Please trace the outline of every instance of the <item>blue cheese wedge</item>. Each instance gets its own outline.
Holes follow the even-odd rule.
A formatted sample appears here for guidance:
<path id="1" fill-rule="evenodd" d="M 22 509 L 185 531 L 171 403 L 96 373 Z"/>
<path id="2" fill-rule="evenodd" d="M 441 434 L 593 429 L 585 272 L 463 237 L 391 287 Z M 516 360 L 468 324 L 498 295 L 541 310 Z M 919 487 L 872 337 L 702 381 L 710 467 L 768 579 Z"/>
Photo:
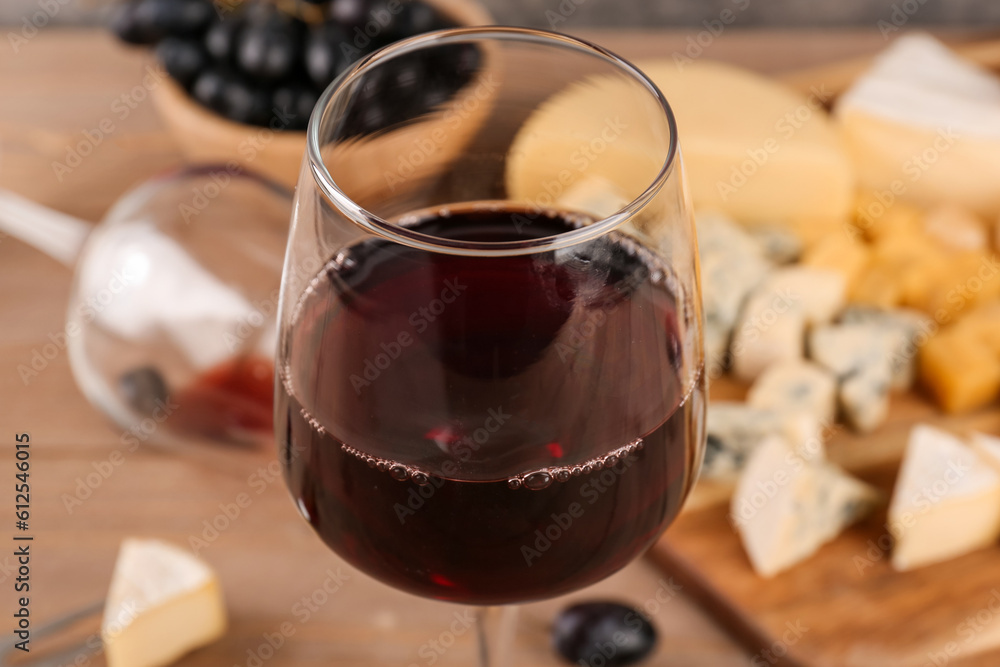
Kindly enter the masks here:
<path id="1" fill-rule="evenodd" d="M 893 334 L 877 324 L 859 322 L 857 323 L 834 324 L 817 327 L 810 332 L 807 345 L 809 357 L 841 379 L 845 378 L 863 369 L 873 366 L 884 366 L 888 371 L 892 354 Z"/>
<path id="2" fill-rule="evenodd" d="M 761 374 L 748 392 L 747 402 L 750 406 L 787 413 L 807 413 L 823 424 L 832 424 L 836 415 L 836 404 L 837 382 L 835 377 L 827 370 L 816 364 L 800 360 L 794 360 L 773 365 Z"/>
<path id="3" fill-rule="evenodd" d="M 771 437 L 761 444 L 752 454 L 740 479 L 730 505 L 730 518 L 740 536 L 754 570 L 761 576 L 770 577 L 806 559 L 848 526 L 863 517 L 877 504 L 880 495 L 872 487 L 851 477 L 836 466 L 821 460 L 808 461 L 802 458 L 781 437 Z"/>
<path id="4" fill-rule="evenodd" d="M 870 324 L 881 328 L 887 332 L 890 348 L 891 385 L 893 390 L 904 391 L 912 387 L 916 373 L 916 361 L 920 347 L 934 331 L 936 326 L 928 316 L 916 310 L 902 308 L 890 309 L 881 309 L 868 306 L 851 306 L 842 311 L 839 321 L 843 324 Z"/>
<path id="5" fill-rule="evenodd" d="M 734 331 L 731 351 L 733 371 L 741 380 L 752 381 L 772 364 L 801 358 L 803 351 L 803 340 L 807 326 L 829 322 L 843 306 L 847 281 L 841 274 L 828 270 L 802 266 L 792 266 L 774 270 L 748 297 Z"/>
<path id="6" fill-rule="evenodd" d="M 187 653 L 220 638 L 226 630 L 226 614 L 220 585 L 214 573 L 206 564 L 180 548 L 157 540 L 126 539 L 123 543 L 116 563 L 103 617 L 101 633 L 108 667 L 163 667 L 173 663 Z"/>
<path id="7" fill-rule="evenodd" d="M 825 457 L 821 426 L 808 415 L 784 413 L 774 410 L 758 408 L 741 402 L 729 401 L 714 401 L 708 407 L 706 423 L 707 443 L 705 456 L 700 475 L 703 479 L 720 480 L 732 480 L 742 471 L 749 456 L 766 438 L 777 435 L 792 443 L 799 455 L 808 459 Z"/>
<path id="8" fill-rule="evenodd" d="M 796 265 L 781 268 L 770 274 L 759 289 L 766 292 L 786 294 L 802 310 L 807 324 L 814 325 L 831 321 L 845 305 L 846 295 L 846 279 L 841 273 L 826 269 L 802 265 Z"/>
<path id="9" fill-rule="evenodd" d="M 912 430 L 889 508 L 889 526 L 895 541 L 892 556 L 892 566 L 898 570 L 907 570 L 950 559 L 993 543 L 1000 537 L 1000 474 L 962 441 L 948 433 L 926 425 L 918 425 Z"/>
<path id="10" fill-rule="evenodd" d="M 875 364 L 861 369 L 844 379 L 839 388 L 838 397 L 842 414 L 852 428 L 858 432 L 867 433 L 873 431 L 883 424 L 888 416 L 890 401 L 891 371 L 888 364 Z"/>
<path id="11" fill-rule="evenodd" d="M 783 265 L 790 264 L 799 260 L 803 252 L 803 245 L 799 236 L 789 229 L 778 226 L 758 226 L 750 229 L 749 233 L 765 257 L 776 265 Z"/>
<path id="12" fill-rule="evenodd" d="M 702 212 L 697 219 L 705 328 L 706 355 L 709 372 L 717 377 L 727 366 L 729 346 L 733 330 L 747 296 L 754 287 L 759 284 L 772 269 L 772 265 L 764 256 L 760 247 L 743 228 L 720 214 Z"/>
<path id="13" fill-rule="evenodd" d="M 748 299 L 739 323 L 733 333 L 730 353 L 732 370 L 737 377 L 745 381 L 752 381 L 771 366 L 781 362 L 793 361 L 802 357 L 806 322 L 804 314 L 799 305 L 788 292 L 773 292 L 763 290 L 757 291 Z"/>

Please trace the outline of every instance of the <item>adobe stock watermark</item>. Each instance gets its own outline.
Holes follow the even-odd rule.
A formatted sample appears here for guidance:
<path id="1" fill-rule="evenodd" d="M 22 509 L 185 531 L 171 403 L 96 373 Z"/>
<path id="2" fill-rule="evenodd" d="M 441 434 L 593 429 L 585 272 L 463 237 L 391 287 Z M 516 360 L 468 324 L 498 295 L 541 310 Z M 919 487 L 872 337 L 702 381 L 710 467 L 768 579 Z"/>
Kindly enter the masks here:
<path id="1" fill-rule="evenodd" d="M 30 359 L 17 364 L 16 370 L 22 383 L 26 387 L 46 369 L 67 348 L 69 340 L 82 334 L 83 326 L 94 322 L 112 303 L 115 299 L 137 280 L 136 267 L 133 263 L 127 261 L 111 272 L 111 277 L 106 285 L 90 296 L 79 306 L 78 315 L 80 322 L 74 320 L 68 321 L 62 330 L 48 334 L 48 342 L 31 350 Z"/>
<path id="2" fill-rule="evenodd" d="M 75 485 L 72 493 L 63 493 L 60 498 L 68 514 L 71 515 L 88 500 L 93 496 L 95 492 L 123 466 L 128 455 L 135 452 L 141 444 L 153 436 L 161 425 L 180 407 L 168 398 L 156 398 L 149 413 L 120 435 L 121 448 L 113 450 L 108 456 L 101 460 L 91 462 L 91 471 L 84 475 L 79 476 L 74 480 Z"/>
<path id="3" fill-rule="evenodd" d="M 19 55 L 22 48 L 50 24 L 53 19 L 69 4 L 91 7 L 94 3 L 69 0 L 37 0 L 35 4 L 37 9 L 28 13 L 22 17 L 19 29 L 15 31 L 8 31 L 7 39 L 14 54 Z"/>
<path id="4" fill-rule="evenodd" d="M 646 625 L 646 620 L 641 617 L 640 610 L 648 618 L 653 618 L 669 603 L 680 595 L 683 589 L 681 585 L 675 582 L 672 577 L 665 579 L 659 579 L 656 591 L 634 610 L 626 613 L 623 619 L 623 626 L 635 632 L 639 632 Z M 575 663 L 582 667 L 605 667 L 616 663 L 615 658 L 622 649 L 634 650 L 634 638 L 621 631 L 615 631 L 608 641 L 597 642 L 592 645 L 594 652 L 589 659 L 582 659 Z"/>
<path id="5" fill-rule="evenodd" d="M 724 7 L 720 12 L 717 18 L 709 20 L 707 19 L 702 22 L 703 29 L 694 35 L 688 35 L 683 53 L 675 50 L 671 56 L 678 69 L 682 70 L 705 53 L 730 25 L 734 23 L 740 14 L 750 7 L 751 0 L 728 0 L 732 7 Z"/>
<path id="6" fill-rule="evenodd" d="M 362 373 L 353 373 L 349 378 L 356 395 L 360 395 L 364 389 L 370 386 L 400 357 L 404 350 L 414 344 L 416 339 L 411 331 L 401 330 L 395 338 L 380 343 L 379 347 L 381 351 L 364 360 Z M 443 280 L 443 286 L 437 297 L 408 315 L 407 321 L 413 332 L 417 335 L 423 334 L 445 311 L 449 306 L 457 301 L 467 289 L 467 285 L 460 283 L 456 277 Z"/>
<path id="7" fill-rule="evenodd" d="M 995 629 L 995 623 L 1000 613 L 1000 590 L 993 588 L 989 593 L 987 600 L 975 613 L 971 614 L 956 625 L 955 632 L 957 639 L 946 643 L 939 651 L 935 650 L 926 652 L 928 660 L 923 667 L 943 667 L 961 655 L 965 646 L 971 644 L 976 638 L 989 629 Z"/>
<path id="8" fill-rule="evenodd" d="M 520 550 L 526 565 L 530 567 L 547 552 L 563 537 L 572 530 L 573 526 L 585 515 L 588 508 L 596 504 L 606 493 L 614 488 L 620 479 L 638 460 L 636 453 L 641 446 L 641 441 L 637 441 L 610 454 L 599 464 L 589 464 L 578 472 L 564 469 L 548 474 L 557 483 L 566 481 L 572 476 L 589 473 L 590 477 L 579 489 L 580 500 L 568 504 L 563 512 L 554 512 L 550 514 L 550 523 L 542 528 L 536 529 L 529 543 L 522 544 Z M 525 477 L 519 486 L 524 488 L 524 492 L 531 493 L 533 485 L 530 477 L 540 473 L 533 473 Z"/>
<path id="9" fill-rule="evenodd" d="M 479 78 L 476 86 L 467 93 L 459 92 L 453 103 L 441 115 L 440 120 L 428 133 L 412 140 L 409 147 L 400 147 L 395 169 L 383 171 L 383 177 L 390 192 L 395 192 L 397 187 L 405 182 L 411 177 L 433 156 L 443 149 L 454 132 L 473 117 L 492 96 L 499 84 L 493 72 L 488 72 Z"/>
<path id="10" fill-rule="evenodd" d="M 64 161 L 52 161 L 51 166 L 54 174 L 60 183 L 77 168 L 100 146 L 119 129 L 121 123 L 125 121 L 135 109 L 148 99 L 151 93 L 168 75 L 160 64 L 147 66 L 141 82 L 115 99 L 110 106 L 110 114 L 104 117 L 94 126 L 81 132 L 82 138 L 74 144 L 67 145 Z"/>
<path id="11" fill-rule="evenodd" d="M 246 649 L 245 658 L 242 663 L 236 663 L 232 667 L 261 667 L 275 656 L 288 642 L 304 626 L 341 591 L 352 578 L 352 573 L 345 571 L 341 565 L 334 569 L 328 569 L 325 573 L 325 579 L 309 594 L 304 596 L 292 605 L 290 612 L 296 622 L 284 621 L 271 631 L 262 633 L 258 644 Z"/>
<path id="12" fill-rule="evenodd" d="M 573 169 L 565 168 L 540 184 L 544 191 L 528 200 L 529 210 L 524 213 L 514 213 L 511 217 L 515 230 L 519 233 L 526 227 L 531 225 L 543 215 L 545 210 L 554 208 L 560 197 L 565 194 L 570 187 L 580 181 L 577 174 L 583 174 L 629 129 L 629 125 L 620 119 L 620 115 L 613 118 L 605 118 L 602 126 L 595 136 L 578 144 L 569 157 L 568 162 Z"/>
<path id="13" fill-rule="evenodd" d="M 890 35 L 901 30 L 919 11 L 929 0 L 903 0 L 900 2 L 894 3 L 891 7 L 891 12 L 888 19 L 880 19 L 875 23 L 884 40 L 888 40 Z"/>
<path id="14" fill-rule="evenodd" d="M 788 141 L 807 123 L 812 119 L 815 113 L 824 111 L 825 104 L 832 98 L 832 93 L 823 85 L 810 87 L 810 94 L 805 102 L 788 111 L 774 123 L 773 130 L 775 134 L 763 140 L 758 147 L 746 149 L 747 157 L 731 168 L 729 179 L 716 181 L 716 189 L 721 198 L 725 202 L 742 188 L 781 150 L 783 141 Z"/>
<path id="15" fill-rule="evenodd" d="M 242 491 L 230 500 L 219 503 L 217 514 L 203 520 L 200 533 L 188 535 L 188 545 L 196 556 L 213 544 L 241 518 L 246 510 L 250 508 L 256 498 L 264 494 L 271 485 L 282 482 L 283 476 L 283 465 L 278 459 L 273 459 L 264 466 L 259 466 L 257 470 L 250 474 L 245 482 L 250 491 Z M 292 459 L 297 458 L 305 450 L 305 446 L 290 443 Z"/>
<path id="16" fill-rule="evenodd" d="M 555 9 L 546 9 L 544 15 L 550 30 L 555 31 L 560 24 L 566 23 L 578 10 L 582 6 L 586 4 L 589 0 L 561 0 Z"/>
<path id="17" fill-rule="evenodd" d="M 734 342 L 723 361 L 723 366 L 728 365 L 736 358 L 744 353 L 746 345 L 755 342 L 763 336 L 786 314 L 797 308 L 801 302 L 801 296 L 789 289 L 776 289 L 771 292 L 769 300 L 766 306 L 758 312 L 753 313 L 751 317 L 743 320 L 737 335 L 734 333 Z M 750 298 L 761 298 L 752 294 Z"/>
<path id="18" fill-rule="evenodd" d="M 744 528 L 778 495 L 779 491 L 792 482 L 796 475 L 812 462 L 822 458 L 824 450 L 823 442 L 839 430 L 840 426 L 832 422 L 822 421 L 820 427 L 820 432 L 812 435 L 795 451 L 789 451 L 785 456 L 784 465 L 773 472 L 770 478 L 756 481 L 755 485 L 756 489 L 747 497 L 743 498 L 738 507 L 731 509 L 727 517 L 729 523 L 735 528 Z"/>
<path id="19" fill-rule="evenodd" d="M 191 188 L 192 196 L 189 201 L 178 204 L 178 211 L 185 223 L 189 223 L 207 209 L 214 200 L 218 198 L 235 179 L 244 173 L 246 165 L 252 164 L 266 147 L 272 142 L 278 134 L 290 125 L 293 118 L 278 107 L 272 107 L 272 115 L 267 127 L 261 127 L 241 141 L 236 148 L 236 153 L 242 161 L 230 160 L 223 166 L 208 172 L 209 182 Z"/>
<path id="20" fill-rule="evenodd" d="M 423 659 L 423 664 L 429 666 L 436 664 L 447 651 L 455 645 L 456 641 L 476 625 L 476 615 L 469 609 L 453 612 L 453 619 L 447 628 L 443 630 L 435 637 L 422 644 L 417 651 L 418 656 Z M 416 663 L 412 663 L 407 667 L 421 667 Z"/>
<path id="21" fill-rule="evenodd" d="M 931 511 L 967 474 L 971 469 L 971 465 L 950 459 L 937 478 L 921 487 L 911 499 L 915 510 L 904 512 L 884 525 L 885 532 L 876 539 L 869 539 L 866 544 L 867 549 L 863 555 L 855 555 L 852 560 L 858 574 L 862 574 L 889 554 L 894 541 L 908 529 L 916 525 L 917 520 Z"/>
<path id="22" fill-rule="evenodd" d="M 962 137 L 949 126 L 937 130 L 935 138 L 930 146 L 919 152 L 908 157 L 900 167 L 906 179 L 894 179 L 887 189 L 872 192 L 872 200 L 855 210 L 855 224 L 845 228 L 850 237 L 855 238 L 862 232 L 871 230 L 875 225 L 901 197 L 905 196 L 908 192 L 938 161 Z"/>
<path id="23" fill-rule="evenodd" d="M 432 431 L 428 436 L 435 441 L 439 448 L 446 451 L 453 459 L 441 463 L 441 474 L 451 479 L 459 473 L 459 463 L 467 463 L 514 415 L 505 412 L 502 406 L 487 410 L 487 415 L 481 426 L 468 433 L 463 433 L 451 428 Z M 410 486 L 406 503 L 396 503 L 393 508 L 401 525 L 405 525 L 408 519 L 422 509 L 444 483 L 442 478 L 421 473 L 410 476 L 416 483 Z M 375 465 L 390 471 L 394 463 L 376 460 Z M 363 454 L 352 449 L 350 452 L 361 458 Z M 403 476 L 397 472 L 398 478 Z"/>
<path id="24" fill-rule="evenodd" d="M 780 663 L 788 655 L 790 647 L 795 646 L 810 629 L 799 619 L 794 622 L 786 621 L 785 629 L 779 638 L 773 641 L 771 645 L 752 656 L 749 663 L 753 667 L 766 667 Z"/>

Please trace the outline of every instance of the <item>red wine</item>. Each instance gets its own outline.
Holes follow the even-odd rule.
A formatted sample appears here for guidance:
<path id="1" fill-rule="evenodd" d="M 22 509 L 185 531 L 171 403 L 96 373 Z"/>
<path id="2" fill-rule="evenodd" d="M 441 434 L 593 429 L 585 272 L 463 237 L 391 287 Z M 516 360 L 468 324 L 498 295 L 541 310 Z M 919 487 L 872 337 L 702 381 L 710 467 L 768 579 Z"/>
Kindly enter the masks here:
<path id="1" fill-rule="evenodd" d="M 500 604 L 550 597 L 579 588 L 615 572 L 652 544 L 676 514 L 691 482 L 703 412 L 701 373 L 682 383 L 680 304 L 670 274 L 651 251 L 615 231 L 583 247 L 509 257 L 482 258 L 427 252 L 374 238 L 338 253 L 304 291 L 282 343 L 276 421 L 287 481 L 300 510 L 330 547 L 358 568 L 395 587 L 424 596 L 472 604 Z M 469 241 L 511 241 L 552 236 L 582 224 L 575 216 L 550 213 L 530 218 L 525 212 L 482 205 L 407 218 L 400 223 L 429 235 Z"/>
<path id="2" fill-rule="evenodd" d="M 251 355 L 230 360 L 211 368 L 172 398 L 179 405 L 170 419 L 170 425 L 180 432 L 239 442 L 273 431 L 273 415 L 274 377 L 273 362 L 269 359 Z"/>

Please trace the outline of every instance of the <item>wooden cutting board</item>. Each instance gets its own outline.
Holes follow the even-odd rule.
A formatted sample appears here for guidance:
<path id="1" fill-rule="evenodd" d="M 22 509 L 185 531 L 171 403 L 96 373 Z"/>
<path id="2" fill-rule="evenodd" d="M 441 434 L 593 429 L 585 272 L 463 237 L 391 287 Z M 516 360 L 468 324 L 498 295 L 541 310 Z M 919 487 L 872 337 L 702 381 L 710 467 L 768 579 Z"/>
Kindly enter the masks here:
<path id="1" fill-rule="evenodd" d="M 804 667 L 920 667 L 937 665 L 994 667 L 1000 663 L 1000 545 L 953 560 L 905 573 L 894 572 L 888 562 L 890 544 L 886 527 L 886 505 L 821 549 L 815 556 L 768 580 L 753 572 L 739 539 L 727 520 L 728 504 L 696 488 L 694 507 L 687 507 L 650 555 L 720 622 L 729 628 L 758 658 L 751 665 L 794 665 Z M 882 490 L 888 500 L 911 426 L 919 422 L 931 423 L 961 435 L 975 430 L 1000 434 L 1000 408 L 959 417 L 944 416 L 917 394 L 895 396 L 888 423 L 876 432 L 862 437 L 844 430 L 834 435 L 828 444 L 829 458 Z M 724 381 L 713 386 L 713 398 L 734 398 L 743 389 Z"/>
<path id="2" fill-rule="evenodd" d="M 1000 665 L 1000 544 L 950 561 L 904 573 L 895 572 L 889 565 L 891 543 L 887 529 L 887 504 L 825 546 L 811 558 L 768 580 L 754 574 L 738 536 L 728 522 L 728 488 L 700 483 L 679 518 L 649 554 L 693 597 L 752 651 L 751 666 L 780 665 L 812 667 L 993 667 Z M 915 423 L 929 423 L 963 436 L 975 430 L 1000 435 L 1000 408 L 991 408 L 971 415 L 945 416 L 917 393 L 894 396 L 888 422 L 874 433 L 862 437 L 843 429 L 828 442 L 828 457 L 890 496 L 910 430 Z M 791 74 L 784 80 L 802 91 L 823 83 L 836 96 L 871 62 L 871 58 Z M 991 68 L 1000 68 L 1000 40 L 959 47 L 960 54 Z M 746 389 L 725 379 L 712 385 L 712 399 L 740 399 Z"/>

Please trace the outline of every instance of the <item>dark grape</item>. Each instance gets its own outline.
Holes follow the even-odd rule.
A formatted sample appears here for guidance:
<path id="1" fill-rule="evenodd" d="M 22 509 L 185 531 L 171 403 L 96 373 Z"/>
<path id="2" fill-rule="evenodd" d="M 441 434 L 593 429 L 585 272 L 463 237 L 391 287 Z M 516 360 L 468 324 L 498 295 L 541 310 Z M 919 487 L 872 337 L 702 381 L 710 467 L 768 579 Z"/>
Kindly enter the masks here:
<path id="1" fill-rule="evenodd" d="M 230 17 L 216 23 L 207 32 L 205 38 L 205 45 L 209 54 L 220 63 L 235 64 L 236 60 L 236 53 L 239 36 L 244 26 L 244 20 L 240 17 Z"/>
<path id="2" fill-rule="evenodd" d="M 266 125 L 272 116 L 271 101 L 271 96 L 268 91 L 240 78 L 233 77 L 225 82 L 223 93 L 223 111 L 226 116 L 236 122 L 260 125 Z"/>
<path id="3" fill-rule="evenodd" d="M 209 0 L 138 0 L 134 10 L 134 20 L 141 30 L 146 31 L 156 42 L 167 36 L 189 36 L 199 34 L 208 28 L 216 16 L 214 10 Z"/>
<path id="4" fill-rule="evenodd" d="M 193 40 L 176 37 L 169 37 L 162 40 L 156 48 L 156 54 L 166 70 L 172 77 L 184 86 L 188 86 L 209 63 L 209 58 L 200 41 Z"/>
<path id="5" fill-rule="evenodd" d="M 455 26 L 443 17 L 431 6 L 422 2 L 410 0 L 402 3 L 402 7 L 396 16 L 394 23 L 397 34 L 407 37 L 438 29 Z"/>
<path id="6" fill-rule="evenodd" d="M 391 70 L 388 83 L 394 96 L 409 98 L 415 94 L 426 82 L 428 75 L 426 61 L 411 54 L 407 54 L 387 63 L 386 68 Z"/>
<path id="7" fill-rule="evenodd" d="M 307 125 L 309 117 L 318 99 L 318 94 L 311 88 L 303 84 L 290 84 L 278 87 L 273 93 L 272 102 L 273 108 L 281 113 L 279 117 L 283 120 L 287 119 L 287 129 L 298 130 L 304 129 Z"/>
<path id="8" fill-rule="evenodd" d="M 110 20 L 110 27 L 113 33 L 122 41 L 131 44 L 137 44 L 141 45 L 154 43 L 157 39 L 157 34 L 138 21 L 136 17 L 137 2 L 124 2 L 118 4 L 113 8 Z"/>
<path id="9" fill-rule="evenodd" d="M 304 119 L 302 126 L 306 125 L 319 99 L 319 94 L 313 90 L 305 87 L 300 93 L 296 102 L 296 107 L 299 117 Z"/>
<path id="10" fill-rule="evenodd" d="M 552 629 L 552 640 L 555 650 L 568 661 L 575 664 L 601 664 L 610 667 L 619 667 L 632 664 L 646 657 L 655 646 L 656 632 L 650 621 L 641 613 L 627 606 L 610 602 L 576 604 L 563 611 L 554 622 Z"/>
<path id="11" fill-rule="evenodd" d="M 244 71 L 254 77 L 269 80 L 279 79 L 290 74 L 300 58 L 300 46 L 305 29 L 302 22 L 287 15 L 276 8 L 269 5 L 267 7 L 257 6 L 248 16 L 248 23 L 239 36 L 237 58 L 238 63 Z"/>
<path id="12" fill-rule="evenodd" d="M 346 27 L 352 27 L 362 25 L 367 18 L 367 13 L 368 7 L 365 0 L 332 0 L 328 6 L 328 17 Z"/>
<path id="13" fill-rule="evenodd" d="M 340 25 L 330 22 L 316 26 L 311 30 L 306 48 L 305 61 L 308 73 L 313 82 L 320 88 L 324 88 L 335 79 L 337 75 L 347 67 L 349 62 L 342 49 L 342 45 L 350 44 L 348 35 Z"/>
<path id="14" fill-rule="evenodd" d="M 206 107 L 221 113 L 226 113 L 225 92 L 227 80 L 222 71 L 213 67 L 204 71 L 196 78 L 191 90 L 195 99 Z"/>
<path id="15" fill-rule="evenodd" d="M 162 375 L 154 366 L 143 366 L 124 373 L 118 378 L 118 388 L 128 405 L 141 414 L 147 415 L 152 413 L 158 408 L 162 408 L 169 398 L 169 391 L 165 380 Z"/>

